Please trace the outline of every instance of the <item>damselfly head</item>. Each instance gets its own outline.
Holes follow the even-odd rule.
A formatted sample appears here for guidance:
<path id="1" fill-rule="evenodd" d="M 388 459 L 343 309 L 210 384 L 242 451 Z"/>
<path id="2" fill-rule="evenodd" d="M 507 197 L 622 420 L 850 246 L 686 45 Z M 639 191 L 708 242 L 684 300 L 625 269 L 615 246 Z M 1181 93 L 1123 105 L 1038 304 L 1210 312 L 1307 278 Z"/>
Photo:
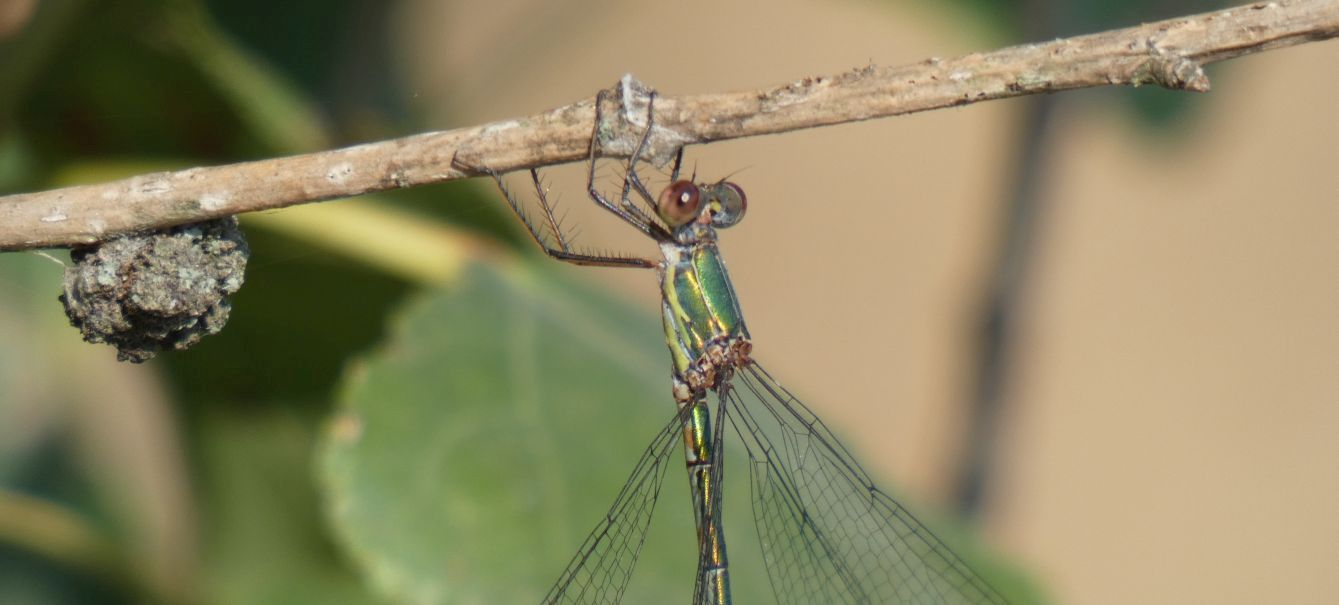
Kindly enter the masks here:
<path id="1" fill-rule="evenodd" d="M 693 222 L 718 228 L 723 228 L 731 226 L 738 222 L 745 212 L 747 204 L 745 194 L 738 185 L 724 181 L 712 184 L 699 185 L 687 180 L 678 180 L 666 187 L 660 195 L 657 204 L 657 212 L 662 219 L 674 229 Z"/>

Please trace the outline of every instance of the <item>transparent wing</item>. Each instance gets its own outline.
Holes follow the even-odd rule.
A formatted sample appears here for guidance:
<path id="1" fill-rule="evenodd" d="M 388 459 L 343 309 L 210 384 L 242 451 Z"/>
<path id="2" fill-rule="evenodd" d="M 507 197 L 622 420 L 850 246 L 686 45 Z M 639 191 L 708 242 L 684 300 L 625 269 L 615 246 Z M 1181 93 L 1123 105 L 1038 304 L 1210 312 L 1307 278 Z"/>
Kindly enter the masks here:
<path id="1" fill-rule="evenodd" d="M 620 602 L 645 541 L 647 531 L 662 484 L 666 466 L 673 464 L 674 457 L 669 455 L 676 444 L 681 421 L 677 415 L 656 437 L 644 452 L 623 488 L 603 520 L 592 531 L 544 600 L 544 604 L 616 604 Z"/>
<path id="2" fill-rule="evenodd" d="M 754 362 L 738 370 L 735 382 L 744 386 L 722 390 L 728 415 L 748 454 L 755 521 L 767 569 L 778 603 L 869 603 L 1002 604 L 1006 601 L 913 515 L 876 486 L 825 425 L 813 413 Z"/>

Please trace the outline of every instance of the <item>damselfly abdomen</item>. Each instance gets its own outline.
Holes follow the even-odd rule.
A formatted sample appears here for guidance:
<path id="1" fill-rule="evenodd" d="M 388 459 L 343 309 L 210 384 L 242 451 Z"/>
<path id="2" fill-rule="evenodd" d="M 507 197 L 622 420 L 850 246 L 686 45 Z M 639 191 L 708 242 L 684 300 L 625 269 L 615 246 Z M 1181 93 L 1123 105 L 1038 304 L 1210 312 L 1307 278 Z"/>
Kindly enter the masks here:
<path id="1" fill-rule="evenodd" d="M 612 201 L 595 188 L 596 136 L 592 137 L 587 187 L 593 201 L 659 243 L 661 259 L 583 253 L 573 248 L 560 227 L 535 170 L 530 172 L 553 244 L 494 172 L 505 198 L 540 246 L 552 257 L 573 264 L 654 269 L 660 278 L 664 332 L 672 360 L 671 383 L 676 412 L 642 455 L 611 509 L 588 537 L 543 602 L 548 603 L 619 603 L 628 585 L 659 495 L 663 474 L 677 442 L 683 441 L 699 545 L 693 603 L 708 605 L 731 604 L 730 564 L 725 541 L 723 510 L 726 441 L 733 438 L 746 451 L 754 524 L 776 603 L 1006 603 L 999 594 L 906 509 L 878 488 L 827 427 L 752 358 L 752 345 L 739 304 L 716 244 L 717 231 L 740 222 L 748 206 L 742 188 L 730 182 L 697 183 L 679 178 L 682 148 L 675 160 L 668 186 L 654 198 L 637 175 L 636 163 L 652 130 L 653 95 L 648 103 L 647 129 L 627 165 L 620 197 Z M 596 134 L 601 120 L 602 93 L 596 100 Z M 748 602 L 761 602 L 763 595 L 748 595 Z"/>

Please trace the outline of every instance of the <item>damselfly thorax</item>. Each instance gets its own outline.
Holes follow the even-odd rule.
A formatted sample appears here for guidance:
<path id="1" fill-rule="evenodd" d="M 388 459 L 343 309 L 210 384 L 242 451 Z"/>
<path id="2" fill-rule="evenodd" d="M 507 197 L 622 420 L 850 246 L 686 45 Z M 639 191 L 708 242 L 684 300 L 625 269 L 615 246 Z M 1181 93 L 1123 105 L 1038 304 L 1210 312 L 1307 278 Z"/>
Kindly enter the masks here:
<path id="1" fill-rule="evenodd" d="M 683 222 L 675 228 L 673 241 L 662 242 L 660 247 L 665 260 L 659 266 L 664 331 L 673 362 L 674 397 L 680 404 L 702 396 L 707 390 L 716 386 L 719 378 L 730 369 L 747 363 L 752 347 L 738 301 L 716 243 L 715 228 L 732 226 L 741 218 L 746 208 L 746 199 L 741 188 L 731 183 L 697 184 L 687 181 L 677 181 L 668 186 L 658 198 L 657 211 L 666 223 Z"/>
<path id="2" fill-rule="evenodd" d="M 745 457 L 758 542 L 777 603 L 1006 603 L 1005 599 L 902 506 L 878 488 L 819 418 L 751 359 L 752 343 L 716 241 L 718 230 L 738 224 L 748 207 L 742 188 L 730 182 L 699 183 L 678 177 L 683 149 L 677 154 L 667 187 L 654 198 L 638 177 L 636 166 L 651 133 L 654 96 L 647 103 L 647 129 L 627 164 L 620 197 L 607 199 L 595 186 L 595 166 L 604 95 L 597 96 L 587 184 L 591 200 L 658 243 L 662 259 L 592 253 L 575 249 L 559 225 L 536 171 L 530 171 L 545 223 L 533 222 L 496 172 L 492 172 L 511 207 L 549 257 L 579 265 L 655 269 L 660 279 L 664 336 L 672 357 L 671 375 L 676 412 L 643 453 L 623 489 L 544 599 L 544 603 L 620 603 L 642 546 L 659 493 L 663 469 L 677 442 L 682 442 L 688 473 L 698 546 L 692 603 L 696 605 L 731 605 L 731 564 L 723 530 L 724 457 L 727 426 Z"/>

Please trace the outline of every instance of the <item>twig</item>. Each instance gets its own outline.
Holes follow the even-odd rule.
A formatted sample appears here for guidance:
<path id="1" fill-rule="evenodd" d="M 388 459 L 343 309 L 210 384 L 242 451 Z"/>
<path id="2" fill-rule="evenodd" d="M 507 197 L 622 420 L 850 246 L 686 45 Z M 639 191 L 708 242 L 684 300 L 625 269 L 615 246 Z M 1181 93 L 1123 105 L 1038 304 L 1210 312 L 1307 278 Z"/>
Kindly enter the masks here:
<path id="1" fill-rule="evenodd" d="M 1339 36 L 1339 0 L 1279 0 L 1084 36 L 890 68 L 869 66 L 835 76 L 809 77 L 771 89 L 656 98 L 656 126 L 645 158 L 663 163 L 679 146 L 850 122 L 1025 95 L 1095 86 L 1156 84 L 1173 89 L 1203 92 L 1210 88 L 1203 64 Z M 107 183 L 0 197 L 0 251 L 88 244 L 116 235 L 236 214 L 475 176 L 485 167 L 502 172 L 584 159 L 590 140 L 594 101 L 590 99 L 529 117 L 303 155 L 188 170 L 148 174 Z M 604 115 L 613 117 L 599 128 L 602 154 L 627 157 L 636 138 L 629 133 L 643 124 L 648 89 L 627 75 L 618 86 Z"/>

